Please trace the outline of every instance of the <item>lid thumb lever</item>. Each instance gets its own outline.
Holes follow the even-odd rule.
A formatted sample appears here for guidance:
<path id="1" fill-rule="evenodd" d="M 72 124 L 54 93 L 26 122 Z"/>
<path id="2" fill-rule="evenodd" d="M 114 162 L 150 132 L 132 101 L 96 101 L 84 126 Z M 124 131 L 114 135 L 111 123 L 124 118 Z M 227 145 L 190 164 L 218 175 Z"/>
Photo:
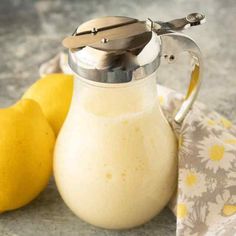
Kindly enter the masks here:
<path id="1" fill-rule="evenodd" d="M 155 31 L 158 35 L 167 33 L 171 31 L 181 31 L 185 29 L 187 29 L 193 26 L 200 25 L 204 23 L 205 23 L 205 17 L 203 14 L 197 13 L 192 13 L 186 16 L 187 17 L 172 20 L 168 22 L 164 22 L 158 21 L 154 22 L 150 19 L 147 20 L 147 24 L 151 29 L 151 30 Z"/>

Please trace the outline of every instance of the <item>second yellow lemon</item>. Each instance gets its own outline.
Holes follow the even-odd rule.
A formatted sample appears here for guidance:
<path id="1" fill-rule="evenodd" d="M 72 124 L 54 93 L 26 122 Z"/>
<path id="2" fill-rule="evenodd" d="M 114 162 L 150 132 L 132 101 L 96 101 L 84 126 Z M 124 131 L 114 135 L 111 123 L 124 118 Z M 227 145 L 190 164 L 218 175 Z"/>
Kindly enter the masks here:
<path id="1" fill-rule="evenodd" d="M 73 84 L 73 76 L 64 74 L 49 74 L 40 79 L 33 84 L 26 92 L 22 98 L 29 98 L 34 100 L 39 103 L 42 109 L 44 114 L 52 127 L 56 135 L 57 135 L 60 129 L 63 124 L 69 109 L 71 101 L 72 96 Z"/>

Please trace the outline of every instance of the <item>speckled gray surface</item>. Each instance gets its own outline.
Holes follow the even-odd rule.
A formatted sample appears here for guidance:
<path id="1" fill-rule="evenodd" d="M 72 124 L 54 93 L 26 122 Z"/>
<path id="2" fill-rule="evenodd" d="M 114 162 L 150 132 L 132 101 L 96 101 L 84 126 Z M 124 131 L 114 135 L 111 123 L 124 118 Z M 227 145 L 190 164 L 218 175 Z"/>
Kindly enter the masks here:
<path id="1" fill-rule="evenodd" d="M 193 37 L 198 43 L 204 55 L 205 67 L 204 81 L 198 100 L 205 102 L 209 107 L 222 113 L 236 123 L 236 79 L 235 75 L 236 47 L 236 0 L 208 0 L 202 1 L 196 0 L 179 0 L 171 1 L 157 0 L 153 1 L 149 0 L 138 1 L 130 0 L 116 0 L 104 1 L 100 0 L 62 1 L 19 1 L 1 0 L 0 6 L 0 106 L 5 107 L 15 102 L 22 94 L 29 85 L 38 79 L 38 68 L 40 64 L 62 49 L 60 42 L 64 36 L 71 33 L 78 24 L 91 18 L 106 15 L 122 15 L 131 16 L 143 19 L 149 17 L 153 19 L 166 20 L 184 16 L 188 13 L 198 11 L 206 14 L 208 23 L 203 26 L 195 28 L 186 33 Z M 70 212 L 61 199 L 52 180 L 46 190 L 34 201 L 29 205 L 16 211 L 6 213 L 0 216 L 0 235 L 58 235 L 101 236 L 105 235 L 116 236 L 142 236 L 175 235 L 175 218 L 167 208 L 152 221 L 142 227 L 127 231 L 109 231 L 96 228 L 84 223 Z M 161 83 L 184 92 L 186 81 L 181 78 L 186 77 L 185 66 L 180 66 L 181 63 L 188 62 L 187 58 L 177 58 L 176 64 L 164 65 L 160 71 L 160 83 Z"/>

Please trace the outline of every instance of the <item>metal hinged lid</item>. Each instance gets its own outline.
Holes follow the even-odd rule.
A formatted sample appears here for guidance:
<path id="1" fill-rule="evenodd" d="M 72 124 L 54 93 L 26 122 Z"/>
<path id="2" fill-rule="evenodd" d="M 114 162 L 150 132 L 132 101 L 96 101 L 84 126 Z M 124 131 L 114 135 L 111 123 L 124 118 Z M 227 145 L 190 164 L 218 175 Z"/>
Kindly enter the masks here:
<path id="1" fill-rule="evenodd" d="M 182 30 L 194 25 L 201 24 L 204 20 L 204 16 L 198 13 L 193 13 L 184 18 L 178 19 L 168 22 L 154 22 L 149 19 L 146 21 L 141 21 L 132 18 L 120 16 L 111 16 L 94 19 L 84 23 L 78 27 L 72 35 L 63 40 L 63 45 L 69 49 L 69 64 L 72 70 L 77 76 L 94 81 L 106 83 L 118 83 L 141 79 L 153 73 L 158 67 L 160 63 L 160 59 L 161 43 L 158 35 L 172 32 L 174 30 Z"/>

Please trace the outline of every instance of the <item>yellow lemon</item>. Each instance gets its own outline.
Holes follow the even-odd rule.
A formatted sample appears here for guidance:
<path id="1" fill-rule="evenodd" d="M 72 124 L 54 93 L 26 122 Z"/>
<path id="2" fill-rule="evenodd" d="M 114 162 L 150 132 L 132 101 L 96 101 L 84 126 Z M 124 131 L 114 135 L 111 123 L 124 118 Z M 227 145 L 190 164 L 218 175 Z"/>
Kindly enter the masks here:
<path id="1" fill-rule="evenodd" d="M 70 104 L 72 95 L 73 85 L 73 76 L 64 74 L 49 74 L 40 79 L 31 86 L 26 92 L 23 96 L 23 98 L 29 98 L 37 101 L 40 105 L 45 115 L 52 127 L 56 135 L 57 135 L 60 129 L 63 124 L 69 109 Z"/>
<path id="2" fill-rule="evenodd" d="M 52 172 L 52 159 L 55 140 L 54 133 L 46 118 L 43 114 L 39 105 L 34 100 L 24 99 L 9 108 L 0 109 L 0 212 L 12 210 L 25 205 L 35 198 L 45 187 L 47 184 Z"/>

